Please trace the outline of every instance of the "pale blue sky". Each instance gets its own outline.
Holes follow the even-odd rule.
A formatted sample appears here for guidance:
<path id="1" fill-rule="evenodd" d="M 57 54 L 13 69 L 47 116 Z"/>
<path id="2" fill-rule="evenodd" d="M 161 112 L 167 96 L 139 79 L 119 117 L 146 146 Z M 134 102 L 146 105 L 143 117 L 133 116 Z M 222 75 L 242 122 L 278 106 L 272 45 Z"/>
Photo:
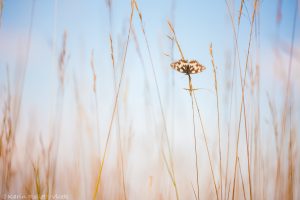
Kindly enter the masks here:
<path id="1" fill-rule="evenodd" d="M 71 112 L 72 108 L 70 105 L 73 97 L 73 77 L 76 76 L 83 92 L 82 97 L 92 113 L 94 105 L 92 93 L 92 81 L 90 65 L 90 56 L 93 48 L 98 78 L 98 93 L 100 104 L 100 110 L 106 113 L 102 123 L 106 125 L 111 112 L 113 95 L 112 67 L 110 62 L 108 9 L 104 0 L 79 1 L 81 0 L 47 1 L 35 0 L 35 6 L 28 66 L 25 82 L 24 102 L 28 109 L 44 112 L 49 112 L 54 106 L 57 84 L 57 75 L 56 71 L 58 56 L 61 49 L 63 31 L 68 32 L 67 49 L 69 57 L 66 67 L 67 72 L 66 79 L 66 109 Z M 204 106 L 204 112 L 208 113 L 207 122 L 216 117 L 210 115 L 211 109 L 215 110 L 212 73 L 209 51 L 209 43 L 213 43 L 215 58 L 221 80 L 225 80 L 227 60 L 231 60 L 228 65 L 233 65 L 233 34 L 225 2 L 221 0 L 203 1 L 175 1 L 175 10 L 171 9 L 172 1 L 150 0 L 146 1 L 138 1 L 139 7 L 143 15 L 143 20 L 159 82 L 165 110 L 171 119 L 171 101 L 176 104 L 175 116 L 186 116 L 189 98 L 182 89 L 187 83 L 186 77 L 178 73 L 174 74 L 175 85 L 172 89 L 176 96 L 171 95 L 170 87 L 173 72 L 169 66 L 171 60 L 162 53 L 170 53 L 170 41 L 166 36 L 169 32 L 166 19 L 174 20 L 174 24 L 176 33 L 186 58 L 198 60 L 208 68 L 203 74 L 195 75 L 193 79 L 196 87 L 207 88 L 211 92 L 198 92 L 199 98 Z M 32 1 L 23 1 L 12 0 L 4 2 L 4 7 L 0 32 L 0 54 L 1 84 L 5 78 L 5 65 L 18 70 L 18 63 L 24 52 L 30 21 L 30 15 L 32 7 Z M 129 87 L 128 100 L 131 108 L 135 108 L 132 113 L 132 120 L 142 120 L 138 112 L 144 109 L 145 97 L 153 101 L 153 116 L 159 115 L 159 111 L 149 57 L 136 13 L 133 20 L 134 27 L 145 64 L 147 76 L 150 86 L 150 96 L 145 96 L 144 86 L 145 75 L 136 52 L 134 41 L 131 36 L 126 66 L 124 88 Z M 282 8 L 282 21 L 277 33 L 276 25 L 277 1 L 265 0 L 261 2 L 260 19 L 260 59 L 263 78 L 268 76 L 270 59 L 274 59 L 273 48 L 282 43 L 290 44 L 295 1 L 283 1 Z M 130 6 L 129 1 L 121 0 L 112 2 L 113 39 L 117 68 L 120 69 L 120 62 L 128 29 Z M 239 41 L 242 65 L 244 61 L 249 38 L 249 17 L 252 13 L 253 8 L 252 1 L 245 1 L 247 6 L 242 17 L 239 33 Z M 271 79 L 262 81 L 263 89 L 263 94 L 276 78 L 268 77 Z M 298 14 L 295 44 L 299 44 L 299 16 Z M 234 9 L 235 21 L 237 18 L 240 3 L 236 1 Z M 174 52 L 175 59 L 179 59 L 179 53 L 175 47 Z M 257 46 L 254 38 L 253 46 Z M 172 19 L 172 11 L 175 17 Z M 279 32 L 279 37 L 275 36 Z"/>
<path id="2" fill-rule="evenodd" d="M 56 192 L 73 192 L 81 194 L 80 199 L 91 199 L 83 193 L 92 194 L 96 166 L 98 158 L 102 158 L 108 133 L 115 97 L 113 71 L 110 54 L 109 35 L 112 31 L 117 80 L 119 80 L 122 59 L 129 26 L 130 0 L 112 0 L 112 29 L 110 30 L 108 7 L 105 0 L 4 0 L 0 31 L 0 118 L 2 118 L 8 79 L 5 67 L 9 68 L 12 99 L 20 94 L 16 91 L 22 69 L 27 66 L 22 103 L 21 115 L 16 135 L 15 165 L 43 161 L 39 147 L 47 148 L 54 135 L 58 137 L 58 155 L 57 176 L 63 175 Z M 210 180 L 210 168 L 215 168 L 217 183 L 219 178 L 217 166 L 218 142 L 217 109 L 213 74 L 209 46 L 212 43 L 219 84 L 221 134 L 221 152 L 228 152 L 229 164 L 229 178 L 236 157 L 235 148 L 240 113 L 241 93 L 239 70 L 235 52 L 233 32 L 225 0 L 137 0 L 141 12 L 157 78 L 170 141 L 174 158 L 174 166 L 180 194 L 189 193 L 191 198 L 193 194 L 191 184 L 195 186 L 193 118 L 189 93 L 184 88 L 189 84 L 186 75 L 174 71 L 170 66 L 172 60 L 163 53 L 172 54 L 167 19 L 172 21 L 183 52 L 187 59 L 195 59 L 207 67 L 201 74 L 192 75 L 194 88 L 202 88 L 196 91 L 213 166 L 210 166 L 199 120 L 197 115 L 195 123 L 197 147 L 199 154 L 200 194 L 209 197 L 213 184 Z M 137 13 L 135 13 L 132 23 L 136 39 L 131 33 L 119 101 L 119 111 L 121 131 L 117 135 L 115 118 L 108 147 L 103 178 L 103 191 L 115 192 L 109 188 L 118 188 L 117 195 L 121 191 L 116 182 L 121 171 L 125 174 L 126 188 L 129 192 L 128 199 L 142 199 L 163 193 L 162 198 L 173 193 L 167 171 L 162 163 L 161 150 L 166 147 L 166 141 L 160 141 L 164 135 L 163 122 L 150 60 Z M 248 131 L 250 139 L 250 155 L 265 169 L 256 180 L 266 180 L 264 195 L 274 196 L 271 172 L 277 160 L 272 158 L 276 151 L 272 117 L 277 117 L 280 127 L 283 103 L 286 93 L 286 79 L 290 53 L 293 20 L 296 0 L 282 1 L 282 19 L 280 26 L 276 24 L 277 5 L 279 0 L 259 0 L 260 4 L 255 24 L 251 46 L 245 97 Z M 299 135 L 300 103 L 300 21 L 298 13 L 295 35 L 294 52 L 292 68 L 292 124 Z M 253 11 L 253 0 L 246 0 L 238 37 L 239 50 L 242 70 L 244 69 L 250 32 L 250 17 Z M 58 61 L 62 46 L 62 38 L 66 30 L 67 38 L 65 73 L 65 90 L 63 101 L 58 94 Z M 246 175 L 247 164 L 246 147 L 246 135 L 242 118 L 239 148 L 239 165 L 242 177 Z M 90 64 L 92 51 L 94 51 L 94 60 L 97 77 L 97 105 L 93 91 L 93 76 Z M 259 63 L 260 89 L 258 96 L 257 89 L 251 90 L 257 82 L 249 80 L 255 75 L 255 65 Z M 240 0 L 229 0 L 236 27 Z M 271 116 L 267 98 L 268 93 L 279 115 Z M 17 173 L 14 180 L 25 180 L 28 170 L 19 170 L 21 174 Z M 119 168 L 119 150 L 124 153 L 125 173 L 123 168 Z M 33 2 L 34 8 L 31 35 L 28 35 Z M 181 58 L 176 46 L 173 51 L 175 60 Z M 82 188 L 73 187 L 74 180 L 80 180 Z M 257 122 L 258 104 L 260 108 L 260 122 Z M 228 85 L 233 79 L 234 86 L 230 89 Z M 68 172 L 75 172 L 76 176 L 68 176 Z M 140 55 L 136 48 L 136 40 L 139 45 Z M 256 159 L 256 146 L 260 155 Z M 97 119 L 99 123 L 99 133 L 97 129 Z M 16 109 L 12 103 L 12 112 Z M 285 156 L 285 147 L 281 153 Z M 285 132 L 289 132 L 288 124 Z M 29 40 L 29 52 L 27 46 Z"/>

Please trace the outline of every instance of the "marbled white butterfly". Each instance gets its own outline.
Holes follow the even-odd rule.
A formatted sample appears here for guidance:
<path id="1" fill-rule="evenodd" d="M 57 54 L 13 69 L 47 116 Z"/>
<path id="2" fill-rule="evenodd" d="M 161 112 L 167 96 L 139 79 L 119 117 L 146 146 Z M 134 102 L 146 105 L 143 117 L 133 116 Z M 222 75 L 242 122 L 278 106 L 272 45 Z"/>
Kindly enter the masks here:
<path id="1" fill-rule="evenodd" d="M 205 66 L 201 65 L 198 61 L 194 60 L 189 61 L 187 60 L 181 59 L 175 62 L 171 63 L 171 67 L 176 70 L 182 73 L 184 73 L 188 75 L 191 74 L 196 74 L 201 72 L 205 70 L 206 68 Z"/>

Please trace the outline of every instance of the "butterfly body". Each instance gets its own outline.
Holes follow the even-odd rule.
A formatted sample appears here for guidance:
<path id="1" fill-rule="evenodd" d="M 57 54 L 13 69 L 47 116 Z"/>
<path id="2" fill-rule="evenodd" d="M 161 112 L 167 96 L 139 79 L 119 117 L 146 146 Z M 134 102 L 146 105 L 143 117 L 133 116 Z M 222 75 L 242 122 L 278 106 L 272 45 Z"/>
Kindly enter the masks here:
<path id="1" fill-rule="evenodd" d="M 187 74 L 187 75 L 200 73 L 201 72 L 205 70 L 206 68 L 198 62 L 199 61 L 193 60 L 189 61 L 184 59 L 181 59 L 175 62 L 171 63 L 171 67 L 177 71 L 183 73 Z"/>

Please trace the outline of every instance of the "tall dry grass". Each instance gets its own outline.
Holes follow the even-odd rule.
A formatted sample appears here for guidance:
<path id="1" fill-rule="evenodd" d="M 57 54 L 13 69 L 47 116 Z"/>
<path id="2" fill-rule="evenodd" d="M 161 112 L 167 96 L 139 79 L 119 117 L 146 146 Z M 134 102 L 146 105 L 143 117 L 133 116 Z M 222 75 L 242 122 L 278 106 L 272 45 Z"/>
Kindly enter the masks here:
<path id="1" fill-rule="evenodd" d="M 141 2 L 131 0 L 127 17 L 125 41 L 118 43 L 114 28 L 114 1 L 107 0 L 109 30 L 106 43 L 112 83 L 105 83 L 113 95 L 109 114 L 107 121 L 102 107 L 103 103 L 99 96 L 104 94 L 100 89 L 103 85 L 100 72 L 105 71 L 96 61 L 99 57 L 95 50 L 89 53 L 89 93 L 84 88 L 85 81 L 74 72 L 73 83 L 69 82 L 70 43 L 72 32 L 66 31 L 62 34 L 60 50 L 56 56 L 57 84 L 54 111 L 49 123 L 40 130 L 34 122 L 30 123 L 28 130 L 24 130 L 22 108 L 25 81 L 31 53 L 32 31 L 34 25 L 36 0 L 32 3 L 29 26 L 25 44 L 24 57 L 21 70 L 14 71 L 10 65 L 5 65 L 5 73 L 0 92 L 0 190 L 1 199 L 17 198 L 20 194 L 29 199 L 52 199 L 59 194 L 61 198 L 74 199 L 204 199 L 299 199 L 300 172 L 299 143 L 299 105 L 296 101 L 299 96 L 293 74 L 297 72 L 296 66 L 299 62 L 298 48 L 296 44 L 298 16 L 298 1 L 296 1 L 293 12 L 292 30 L 287 52 L 286 74 L 280 79 L 283 87 L 278 89 L 281 95 L 263 91 L 262 66 L 260 54 L 260 22 L 262 1 L 257 0 L 236 2 L 228 0 L 224 1 L 231 26 L 233 47 L 228 72 L 224 76 L 225 64 L 219 63 L 218 44 L 210 45 L 206 57 L 211 60 L 211 65 L 207 66 L 214 91 L 214 106 L 208 109 L 216 112 L 206 113 L 206 108 L 201 98 L 209 97 L 193 87 L 200 82 L 188 75 L 188 91 L 181 90 L 176 83 L 180 79 L 179 74 L 173 73 L 171 87 L 160 79 L 163 71 L 155 58 L 156 51 L 150 37 L 151 29 L 146 26 L 148 13 Z M 183 53 L 185 38 L 177 34 L 178 29 L 173 26 L 175 16 L 163 26 L 170 31 L 167 42 L 171 42 L 171 52 L 166 53 L 172 60 L 189 58 Z M 140 94 L 137 87 L 127 86 L 134 78 L 144 81 L 146 95 L 140 98 L 145 100 L 145 111 L 140 111 L 143 118 L 131 120 L 130 115 L 130 98 Z M 173 132 L 178 131 L 173 123 L 183 119 L 173 109 L 171 118 L 167 110 L 175 107 L 166 103 L 165 87 L 173 92 L 171 102 L 181 105 L 188 114 L 188 119 L 180 122 L 186 132 L 181 133 L 180 140 Z M 136 77 L 127 71 L 132 53 L 140 63 L 143 74 Z M 141 128 L 148 135 L 139 139 L 132 124 L 142 123 L 143 120 L 147 127 Z M 69 106 L 70 91 L 72 91 L 74 118 L 66 118 Z M 2 28 L 3 14 L 6 10 L 4 1 L 0 0 L 0 31 Z M 75 134 L 68 135 L 65 128 L 66 121 L 72 121 Z M 282 0 L 278 2 L 276 23 L 280 24 Z M 247 27 L 246 41 L 241 41 L 242 27 Z M 190 100 L 181 102 L 175 98 L 182 94 Z M 71 140 L 73 145 L 68 152 L 65 140 Z M 169 66 L 165 76 L 171 76 L 172 70 Z M 84 103 L 85 94 L 93 100 Z M 188 144 L 192 146 L 181 149 L 180 144 Z M 132 52 L 128 53 L 131 43 L 135 45 Z M 173 49 L 178 53 L 179 58 L 174 57 Z M 100 126 L 105 119 L 107 127 Z M 209 123 L 210 115 L 216 120 Z M 171 11 L 175 13 L 173 1 Z M 246 11 L 251 14 L 248 21 Z"/>

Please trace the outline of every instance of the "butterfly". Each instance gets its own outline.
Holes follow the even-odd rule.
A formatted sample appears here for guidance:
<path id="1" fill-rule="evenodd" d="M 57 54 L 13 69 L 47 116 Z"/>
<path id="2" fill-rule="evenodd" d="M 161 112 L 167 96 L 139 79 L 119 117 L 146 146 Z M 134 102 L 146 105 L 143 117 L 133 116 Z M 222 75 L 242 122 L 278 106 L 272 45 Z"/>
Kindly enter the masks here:
<path id="1" fill-rule="evenodd" d="M 177 61 L 172 63 L 171 64 L 170 66 L 174 69 L 182 73 L 184 73 L 188 75 L 192 74 L 196 74 L 201 72 L 205 70 L 207 68 L 198 62 L 199 61 L 193 60 L 189 61 L 187 60 L 181 59 Z"/>

